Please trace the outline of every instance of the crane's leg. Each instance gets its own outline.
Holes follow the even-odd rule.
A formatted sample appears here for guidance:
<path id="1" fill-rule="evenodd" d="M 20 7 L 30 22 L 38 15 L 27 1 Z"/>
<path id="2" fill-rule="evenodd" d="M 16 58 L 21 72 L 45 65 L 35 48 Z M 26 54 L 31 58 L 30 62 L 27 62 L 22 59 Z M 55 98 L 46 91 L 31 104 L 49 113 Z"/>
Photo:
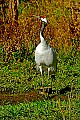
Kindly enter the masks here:
<path id="1" fill-rule="evenodd" d="M 50 68 L 48 68 L 48 78 L 49 80 L 49 76 Z"/>
<path id="2" fill-rule="evenodd" d="M 55 75 L 53 74 L 52 76 L 52 72 L 50 76 L 50 68 L 48 68 L 48 80 L 50 78 L 51 79 L 50 83 L 51 81 L 50 85 L 52 89 L 52 82 L 53 80 Z"/>
<path id="3" fill-rule="evenodd" d="M 44 83 L 43 74 L 42 66 L 40 66 L 40 70 L 42 78 L 42 87 Z"/>
<path id="4" fill-rule="evenodd" d="M 40 66 L 40 70 L 42 78 L 42 83 L 43 95 L 44 93 L 44 76 L 42 66 Z"/>
<path id="5" fill-rule="evenodd" d="M 48 80 L 50 77 L 50 68 L 48 68 Z M 52 80 L 51 78 L 51 82 L 50 85 L 52 89 Z"/>

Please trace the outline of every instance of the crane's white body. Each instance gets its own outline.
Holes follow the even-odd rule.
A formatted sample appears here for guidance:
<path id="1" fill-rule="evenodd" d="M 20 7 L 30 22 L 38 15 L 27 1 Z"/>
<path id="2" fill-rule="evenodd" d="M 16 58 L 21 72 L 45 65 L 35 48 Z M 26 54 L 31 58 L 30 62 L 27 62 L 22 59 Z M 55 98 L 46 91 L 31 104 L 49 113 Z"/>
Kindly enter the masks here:
<path id="1" fill-rule="evenodd" d="M 51 70 L 54 74 L 57 70 L 57 62 L 56 53 L 54 49 L 48 44 L 47 43 L 42 34 L 42 32 L 44 28 L 44 25 L 41 32 L 40 30 L 40 40 L 41 40 L 40 44 L 36 47 L 35 54 L 35 61 L 37 65 L 37 68 L 39 68 L 41 73 L 41 75 L 43 75 L 43 71 L 47 71 L 46 70 L 48 71 L 48 75 L 49 77 L 49 73 Z M 44 18 L 41 19 L 42 21 L 47 23 L 47 22 L 46 18 L 42 19 Z"/>

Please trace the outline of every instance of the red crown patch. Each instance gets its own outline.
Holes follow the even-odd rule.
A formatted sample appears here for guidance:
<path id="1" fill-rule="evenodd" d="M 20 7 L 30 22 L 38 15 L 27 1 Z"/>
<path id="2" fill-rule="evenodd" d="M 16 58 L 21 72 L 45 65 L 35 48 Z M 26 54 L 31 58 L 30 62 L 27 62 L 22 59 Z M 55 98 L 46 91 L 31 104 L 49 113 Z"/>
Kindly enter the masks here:
<path id="1" fill-rule="evenodd" d="M 44 16 L 40 17 L 44 19 L 45 17 Z"/>

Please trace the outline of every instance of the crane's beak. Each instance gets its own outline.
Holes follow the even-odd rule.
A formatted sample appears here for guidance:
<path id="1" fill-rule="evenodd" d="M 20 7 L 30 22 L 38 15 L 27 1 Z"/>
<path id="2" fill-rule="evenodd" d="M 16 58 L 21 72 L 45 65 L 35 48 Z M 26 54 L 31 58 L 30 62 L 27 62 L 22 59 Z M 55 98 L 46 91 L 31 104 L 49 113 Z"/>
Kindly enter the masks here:
<path id="1" fill-rule="evenodd" d="M 41 17 L 40 16 L 32 15 L 35 17 L 39 19 L 41 19 Z"/>

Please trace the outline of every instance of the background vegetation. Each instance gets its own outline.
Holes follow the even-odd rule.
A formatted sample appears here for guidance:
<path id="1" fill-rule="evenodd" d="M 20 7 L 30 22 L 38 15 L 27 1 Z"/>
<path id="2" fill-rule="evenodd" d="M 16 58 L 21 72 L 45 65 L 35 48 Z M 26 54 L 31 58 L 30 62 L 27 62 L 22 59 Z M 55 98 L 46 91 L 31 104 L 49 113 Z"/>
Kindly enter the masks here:
<path id="1" fill-rule="evenodd" d="M 6 97 L 5 96 L 3 102 L 1 96 L 0 99 L 0 118 L 3 119 L 9 120 L 14 119 L 25 119 L 47 119 L 54 120 L 58 119 L 63 120 L 69 119 L 70 120 L 79 120 L 80 116 L 80 60 L 80 36 L 79 32 L 80 26 L 79 27 L 80 19 L 80 15 L 79 0 L 44 0 L 38 1 L 40 0 L 27 0 L 23 1 L 13 0 L 12 1 L 4 0 L 4 2 L 0 2 L 0 9 L 1 7 L 0 15 L 1 19 L 0 20 L 1 24 L 0 27 L 1 31 L 0 42 L 0 94 L 9 94 L 13 96 L 21 94 L 21 95 L 25 93 L 25 94 L 32 90 L 36 90 L 37 88 L 41 87 L 41 79 L 40 74 L 36 71 L 36 67 L 34 59 L 34 51 L 37 45 L 39 44 L 40 40 L 39 36 L 39 32 L 41 25 L 39 20 L 33 17 L 33 15 L 40 15 L 38 16 L 45 15 L 48 20 L 48 24 L 44 32 L 45 36 L 46 39 L 49 44 L 56 49 L 58 62 L 58 70 L 56 74 L 56 78 L 53 82 L 53 88 L 51 88 L 55 91 L 54 95 L 58 95 L 58 96 L 55 100 L 54 96 L 51 100 L 45 100 L 47 99 L 42 100 L 32 101 L 33 102 L 26 101 L 22 103 L 11 105 L 9 99 L 5 106 L 4 107 Z M 47 75 L 45 75 L 45 86 L 46 86 L 51 82 L 47 80 Z M 61 99 L 62 97 L 63 95 L 63 99 Z M 70 90 L 67 89 L 70 88 Z"/>

